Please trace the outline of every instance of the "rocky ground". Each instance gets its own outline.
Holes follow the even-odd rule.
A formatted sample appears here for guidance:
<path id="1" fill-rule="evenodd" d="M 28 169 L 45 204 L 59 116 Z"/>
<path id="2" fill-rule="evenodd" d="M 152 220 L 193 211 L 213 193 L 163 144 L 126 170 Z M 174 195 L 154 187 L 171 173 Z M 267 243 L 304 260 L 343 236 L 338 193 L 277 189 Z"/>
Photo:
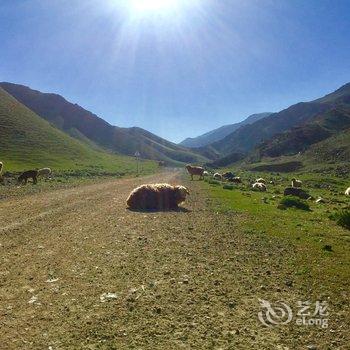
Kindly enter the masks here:
<path id="1" fill-rule="evenodd" d="M 349 341 L 346 325 L 335 324 L 326 329 L 314 327 L 301 327 L 291 323 L 270 328 L 262 325 L 258 318 L 260 307 L 259 298 L 267 300 L 287 300 L 292 303 L 305 299 L 293 282 L 289 262 L 296 253 L 284 243 L 244 233 L 245 214 L 214 212 L 208 193 L 199 181 L 185 181 L 179 173 L 164 173 L 136 179 L 121 179 L 4 200 L 0 204 L 0 254 L 1 260 L 0 283 L 0 349 L 264 349 L 346 349 Z M 190 187 L 191 194 L 183 209 L 176 212 L 133 212 L 126 209 L 125 199 L 134 187 L 145 182 L 184 183 Z"/>

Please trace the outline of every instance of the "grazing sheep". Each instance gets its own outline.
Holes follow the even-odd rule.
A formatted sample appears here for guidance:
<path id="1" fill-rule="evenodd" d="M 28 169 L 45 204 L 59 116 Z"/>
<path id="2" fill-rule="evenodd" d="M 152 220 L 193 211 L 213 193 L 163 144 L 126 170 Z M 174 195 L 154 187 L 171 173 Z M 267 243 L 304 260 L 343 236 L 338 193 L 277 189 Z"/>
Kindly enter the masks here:
<path id="1" fill-rule="evenodd" d="M 252 187 L 253 190 L 257 190 L 263 192 L 264 192 L 268 189 L 267 188 L 265 184 L 260 182 L 257 182 L 253 184 Z"/>
<path id="2" fill-rule="evenodd" d="M 214 179 L 217 180 L 222 181 L 223 177 L 222 179 L 222 174 L 218 173 L 215 173 L 213 176 Z"/>
<path id="3" fill-rule="evenodd" d="M 323 197 L 318 197 L 315 202 L 315 203 L 319 204 L 320 203 L 326 203 L 325 199 L 321 198 Z"/>
<path id="4" fill-rule="evenodd" d="M 47 178 L 52 174 L 52 170 L 49 168 L 41 168 L 43 169 L 39 169 L 38 172 L 38 176 L 42 176 Z"/>
<path id="5" fill-rule="evenodd" d="M 349 188 L 347 188 L 346 192 L 345 190 L 345 195 L 350 196 L 350 186 Z"/>
<path id="6" fill-rule="evenodd" d="M 204 177 L 209 176 L 209 172 L 208 171 L 204 171 L 203 174 Z"/>
<path id="7" fill-rule="evenodd" d="M 302 181 L 298 180 L 294 178 L 291 180 L 292 187 L 297 188 L 303 187 L 302 186 Z"/>
<path id="8" fill-rule="evenodd" d="M 26 185 L 29 178 L 32 178 L 33 182 L 33 184 L 37 184 L 38 170 L 30 170 L 22 173 L 18 178 L 18 183 L 20 184 L 24 182 Z"/>
<path id="9" fill-rule="evenodd" d="M 131 192 L 127 200 L 127 204 L 130 209 L 139 210 L 166 210 L 177 209 L 179 204 L 185 201 L 186 195 L 190 194 L 188 189 L 183 186 L 174 186 L 167 184 L 146 184 L 138 187 Z"/>
<path id="10" fill-rule="evenodd" d="M 222 177 L 227 180 L 234 178 L 236 176 L 231 172 L 227 172 L 223 174 L 222 173 Z"/>
<path id="11" fill-rule="evenodd" d="M 193 176 L 196 175 L 200 176 L 199 177 L 199 179 L 203 179 L 204 168 L 196 166 L 186 165 L 186 167 L 185 167 L 187 171 L 190 175 L 191 176 L 191 180 L 193 180 Z"/>
<path id="12" fill-rule="evenodd" d="M 300 188 L 290 187 L 286 187 L 284 191 L 284 196 L 293 195 L 291 196 L 296 196 L 303 199 L 307 199 L 311 197 L 309 194 Z"/>
<path id="13" fill-rule="evenodd" d="M 255 183 L 259 183 L 266 184 L 266 180 L 262 178 L 257 178 L 259 179 L 256 179 Z"/>
<path id="14" fill-rule="evenodd" d="M 230 179 L 228 179 L 229 182 L 236 183 L 242 183 L 242 181 L 240 177 L 234 177 Z"/>

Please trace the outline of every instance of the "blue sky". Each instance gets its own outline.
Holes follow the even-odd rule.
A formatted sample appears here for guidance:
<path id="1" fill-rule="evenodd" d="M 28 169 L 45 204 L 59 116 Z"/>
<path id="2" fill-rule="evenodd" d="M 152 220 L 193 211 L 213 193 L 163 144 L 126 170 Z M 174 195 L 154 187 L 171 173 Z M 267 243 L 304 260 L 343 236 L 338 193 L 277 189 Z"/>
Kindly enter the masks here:
<path id="1" fill-rule="evenodd" d="M 0 0 L 0 41 L 1 45 L 0 80 L 20 83 L 45 92 L 55 92 L 97 114 L 112 124 L 120 126 L 139 126 L 177 143 L 188 136 L 196 136 L 219 126 L 236 122 L 253 113 L 280 110 L 294 103 L 319 97 L 350 81 L 350 1 L 332 0 L 240 0 L 177 0 L 176 7 L 163 11 L 139 13 L 125 0 Z"/>

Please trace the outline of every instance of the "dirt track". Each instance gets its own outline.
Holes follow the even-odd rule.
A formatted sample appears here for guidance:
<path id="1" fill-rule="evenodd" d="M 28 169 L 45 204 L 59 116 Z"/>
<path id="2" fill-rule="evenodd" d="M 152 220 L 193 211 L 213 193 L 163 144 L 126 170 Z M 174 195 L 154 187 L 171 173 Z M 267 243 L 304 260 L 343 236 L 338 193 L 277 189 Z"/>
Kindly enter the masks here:
<path id="1" fill-rule="evenodd" d="M 164 173 L 139 179 L 117 180 L 4 201 L 0 205 L 0 251 L 1 261 L 0 284 L 0 349 L 260 349 L 286 349 L 287 344 L 292 349 L 306 349 L 306 345 L 314 343 L 316 335 L 303 330 L 294 331 L 291 327 L 269 329 L 262 326 L 257 319 L 258 297 L 263 297 L 268 293 L 270 297 L 297 300 L 297 293 L 284 285 L 289 273 L 288 268 L 282 268 L 281 262 L 286 251 L 285 247 L 276 245 L 274 251 L 269 251 L 268 242 L 259 242 L 241 235 L 241 227 L 244 223 L 244 217 L 233 214 L 217 214 L 208 208 L 206 195 L 196 180 L 188 184 L 192 192 L 182 211 L 163 213 L 139 213 L 126 210 L 125 200 L 130 190 L 140 183 L 151 182 L 181 182 L 177 173 Z"/>

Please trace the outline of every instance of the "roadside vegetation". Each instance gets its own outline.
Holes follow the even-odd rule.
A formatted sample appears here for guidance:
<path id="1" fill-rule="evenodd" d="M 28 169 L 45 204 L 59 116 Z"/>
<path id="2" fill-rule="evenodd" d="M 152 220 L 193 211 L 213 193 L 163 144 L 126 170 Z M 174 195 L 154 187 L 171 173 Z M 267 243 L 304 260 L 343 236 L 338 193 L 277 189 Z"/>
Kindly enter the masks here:
<path id="1" fill-rule="evenodd" d="M 207 179 L 204 185 L 209 192 L 212 199 L 211 206 L 213 211 L 220 213 L 236 213 L 244 216 L 241 235 L 254 237 L 256 242 L 267 242 L 272 252 L 276 246 L 284 245 L 286 249 L 283 253 L 281 269 L 290 269 L 290 276 L 295 282 L 299 293 L 306 299 L 318 300 L 323 298 L 328 300 L 331 305 L 333 316 L 333 321 L 345 325 L 349 320 L 344 311 L 345 296 L 349 291 L 350 259 L 349 253 L 350 243 L 349 218 L 350 198 L 344 195 L 344 191 L 349 185 L 349 177 L 323 176 L 317 173 L 299 174 L 292 173 L 286 174 L 271 173 L 239 172 L 235 174 L 242 177 L 244 185 L 236 185 L 234 189 L 228 191 L 228 185 L 219 184 Z M 290 180 L 294 177 L 303 180 L 303 188 L 314 198 L 304 202 L 298 198 L 283 196 L 283 189 L 290 185 Z M 261 176 L 267 180 L 267 192 L 253 192 L 249 187 L 248 182 Z M 319 197 L 324 198 L 324 203 L 318 203 L 314 201 Z M 288 210 L 279 210 L 281 204 Z M 268 182 L 274 181 L 274 185 Z"/>

